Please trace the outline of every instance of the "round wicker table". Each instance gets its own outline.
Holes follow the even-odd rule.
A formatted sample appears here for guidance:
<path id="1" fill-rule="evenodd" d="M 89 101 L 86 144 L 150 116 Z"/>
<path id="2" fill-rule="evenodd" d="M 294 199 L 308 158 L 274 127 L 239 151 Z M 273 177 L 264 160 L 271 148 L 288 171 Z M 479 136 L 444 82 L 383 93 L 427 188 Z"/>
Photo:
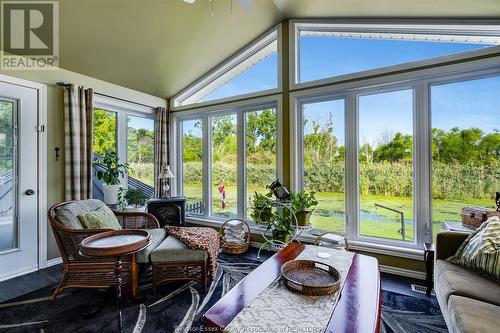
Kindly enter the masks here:
<path id="1" fill-rule="evenodd" d="M 115 259 L 115 267 L 114 271 L 115 275 L 116 299 L 116 306 L 118 317 L 119 332 L 123 331 L 121 308 L 122 266 L 121 257 L 133 254 L 147 247 L 150 243 L 150 236 L 148 232 L 143 230 L 128 230 L 115 230 L 99 233 L 84 239 L 80 245 L 80 252 L 87 256 L 98 257 L 111 257 Z"/>

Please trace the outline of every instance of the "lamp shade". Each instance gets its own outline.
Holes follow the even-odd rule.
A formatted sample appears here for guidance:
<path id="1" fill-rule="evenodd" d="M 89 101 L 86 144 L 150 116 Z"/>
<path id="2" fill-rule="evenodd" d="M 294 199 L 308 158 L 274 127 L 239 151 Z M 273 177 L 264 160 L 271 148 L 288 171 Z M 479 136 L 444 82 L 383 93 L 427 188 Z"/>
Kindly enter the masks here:
<path id="1" fill-rule="evenodd" d="M 171 171 L 169 166 L 163 166 L 158 176 L 159 179 L 170 179 L 175 177 Z"/>

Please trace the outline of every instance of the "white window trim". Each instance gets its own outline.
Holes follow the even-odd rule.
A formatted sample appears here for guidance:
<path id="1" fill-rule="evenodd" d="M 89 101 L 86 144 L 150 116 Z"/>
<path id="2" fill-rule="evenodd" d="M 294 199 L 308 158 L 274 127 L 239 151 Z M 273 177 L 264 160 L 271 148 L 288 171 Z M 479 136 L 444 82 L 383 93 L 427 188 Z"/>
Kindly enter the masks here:
<path id="1" fill-rule="evenodd" d="M 277 123 L 276 144 L 276 167 L 277 177 L 281 177 L 283 173 L 282 154 L 282 100 L 281 95 L 275 95 L 256 98 L 249 101 L 237 101 L 220 106 L 212 106 L 181 112 L 172 112 L 173 134 L 175 145 L 174 159 L 175 163 L 171 166 L 173 171 L 176 176 L 175 186 L 176 194 L 180 196 L 183 192 L 182 155 L 182 120 L 198 119 L 202 121 L 203 153 L 203 177 L 202 181 L 204 209 L 203 214 L 194 216 L 192 218 L 200 218 L 221 223 L 228 218 L 212 216 L 212 204 L 210 180 L 211 159 L 210 148 L 210 117 L 229 113 L 235 114 L 238 119 L 237 126 L 238 158 L 238 165 L 245 165 L 244 143 L 245 137 L 245 125 L 244 116 L 247 111 L 254 111 L 263 106 L 272 105 L 276 107 L 276 119 Z M 244 168 L 238 167 L 238 190 L 237 194 L 238 198 L 237 205 L 238 218 L 246 218 L 247 207 L 246 192 L 245 172 Z"/>
<path id="2" fill-rule="evenodd" d="M 116 126 L 117 136 L 116 141 L 117 147 L 117 154 L 120 161 L 124 162 L 128 161 L 127 153 L 128 141 L 128 115 L 152 119 L 154 122 L 154 108 L 139 104 L 97 94 L 94 94 L 93 101 L 94 105 L 94 109 L 102 109 L 107 111 L 116 112 Z M 121 181 L 121 187 L 128 188 L 128 175 L 127 173 Z"/>
<path id="3" fill-rule="evenodd" d="M 290 59 L 290 72 L 289 79 L 290 89 L 294 90 L 328 84 L 341 83 L 346 81 L 361 80 L 377 76 L 387 75 L 399 71 L 414 71 L 423 68 L 467 60 L 474 58 L 495 55 L 500 52 L 500 45 L 494 46 L 488 48 L 426 59 L 407 63 L 368 70 L 337 76 L 304 82 L 300 83 L 300 30 L 345 33 L 353 33 L 408 34 L 421 34 L 455 36 L 462 39 L 471 36 L 489 43 L 500 43 L 500 22 L 489 23 L 459 24 L 455 21 L 449 24 L 433 22 L 416 23 L 386 22 L 362 20 L 348 22 L 344 20 L 291 20 L 292 26 L 290 30 L 289 41 L 291 46 Z"/>
<path id="4" fill-rule="evenodd" d="M 282 30 L 280 24 L 258 38 L 247 46 L 222 63 L 180 92 L 172 98 L 172 110 L 176 111 L 185 110 L 233 101 L 237 99 L 246 99 L 275 94 L 281 91 L 282 87 L 282 78 L 281 67 L 282 61 L 281 50 Z M 277 40 L 277 88 L 233 96 L 202 102 L 196 102 L 183 105 L 183 102 L 203 89 L 235 68 L 253 55 L 270 45 L 270 44 Z"/>
<path id="5" fill-rule="evenodd" d="M 439 70 L 425 70 L 415 73 L 413 80 L 409 80 L 407 73 L 399 74 L 377 79 L 378 82 L 369 81 L 321 87 L 290 93 L 291 117 L 291 157 L 292 190 L 296 191 L 302 188 L 303 167 L 302 162 L 302 129 L 298 127 L 301 123 L 302 116 L 300 106 L 305 102 L 331 100 L 345 98 L 345 143 L 346 151 L 345 162 L 346 234 L 350 242 L 362 248 L 389 248 L 389 252 L 398 252 L 406 253 L 413 251 L 419 252 L 423 243 L 432 241 L 432 155 L 431 143 L 432 121 L 430 106 L 431 100 L 430 92 L 431 86 L 483 78 L 500 75 L 500 58 L 493 58 L 486 61 L 482 60 L 475 63 L 470 63 L 465 66 L 459 65 L 462 70 L 457 74 L 456 64 L 444 67 Z M 409 242 L 364 236 L 359 234 L 359 220 L 358 172 L 359 168 L 358 153 L 358 124 L 357 95 L 363 94 L 377 93 L 382 87 L 385 92 L 393 90 L 413 89 L 414 93 L 414 143 L 414 219 L 415 223 L 414 232 L 414 242 Z"/>

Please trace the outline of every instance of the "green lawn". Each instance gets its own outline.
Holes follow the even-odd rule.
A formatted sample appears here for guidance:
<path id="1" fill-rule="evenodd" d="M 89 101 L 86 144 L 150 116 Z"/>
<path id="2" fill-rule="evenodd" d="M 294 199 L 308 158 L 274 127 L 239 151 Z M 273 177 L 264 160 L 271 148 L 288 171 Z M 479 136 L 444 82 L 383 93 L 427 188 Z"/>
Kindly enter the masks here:
<path id="1" fill-rule="evenodd" d="M 413 219 L 413 199 L 404 197 L 394 197 L 371 195 L 362 195 L 360 199 L 361 210 L 360 214 L 361 218 L 360 231 L 362 235 L 382 237 L 401 240 L 402 236 L 398 231 L 401 226 L 399 215 L 385 209 L 375 207 L 375 203 L 404 212 L 406 235 L 405 240 L 412 241 L 414 236 Z M 311 219 L 312 225 L 316 228 L 335 231 L 344 231 L 345 220 L 344 215 L 344 194 L 328 192 L 315 193 L 319 203 Z M 461 208 L 467 205 L 491 207 L 491 199 L 472 199 L 467 201 L 461 200 L 433 200 L 433 234 L 442 229 L 442 220 L 460 220 Z M 213 208 L 214 215 L 230 217 L 236 215 L 236 186 L 226 186 L 226 209 L 222 210 L 217 189 L 213 187 L 212 194 L 214 199 Z M 184 191 L 188 204 L 201 201 L 201 184 L 192 184 L 184 186 Z M 248 187 L 248 197 L 255 191 L 262 192 L 267 191 L 262 187 Z"/>

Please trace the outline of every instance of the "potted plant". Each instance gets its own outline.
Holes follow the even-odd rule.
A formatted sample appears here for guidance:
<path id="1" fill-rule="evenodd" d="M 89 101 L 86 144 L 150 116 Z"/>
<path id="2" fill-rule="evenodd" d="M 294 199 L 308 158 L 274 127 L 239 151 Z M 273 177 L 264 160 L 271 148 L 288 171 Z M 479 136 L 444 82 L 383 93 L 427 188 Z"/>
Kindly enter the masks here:
<path id="1" fill-rule="evenodd" d="M 290 214 L 285 214 L 277 212 L 273 214 L 273 228 L 272 233 L 273 239 L 284 243 L 288 243 L 293 232 L 292 223 L 292 219 Z"/>
<path id="2" fill-rule="evenodd" d="M 136 209 L 141 207 L 144 206 L 148 198 L 147 196 L 142 190 L 138 189 L 130 189 L 126 191 L 125 198 L 128 204 L 133 206 Z"/>
<path id="3" fill-rule="evenodd" d="M 111 151 L 107 151 L 102 158 L 95 158 L 94 163 L 104 166 L 106 170 L 101 170 L 97 171 L 96 175 L 98 179 L 104 182 L 103 188 L 104 200 L 106 204 L 114 205 L 118 203 L 118 192 L 121 185 L 120 178 L 123 178 L 126 172 L 130 169 L 127 163 L 120 163 L 116 152 Z"/>
<path id="4" fill-rule="evenodd" d="M 292 212 L 294 213 L 297 220 L 297 224 L 300 226 L 305 226 L 309 225 L 310 221 L 310 217 L 314 209 L 310 209 L 318 204 L 317 198 L 316 200 L 315 196 L 315 192 L 300 191 L 292 194 L 291 198 Z"/>
<path id="5" fill-rule="evenodd" d="M 273 215 L 272 210 L 272 199 L 270 198 L 271 194 L 264 195 L 255 191 L 251 201 L 251 205 L 252 211 L 250 215 L 254 222 L 262 224 L 270 222 Z"/>

